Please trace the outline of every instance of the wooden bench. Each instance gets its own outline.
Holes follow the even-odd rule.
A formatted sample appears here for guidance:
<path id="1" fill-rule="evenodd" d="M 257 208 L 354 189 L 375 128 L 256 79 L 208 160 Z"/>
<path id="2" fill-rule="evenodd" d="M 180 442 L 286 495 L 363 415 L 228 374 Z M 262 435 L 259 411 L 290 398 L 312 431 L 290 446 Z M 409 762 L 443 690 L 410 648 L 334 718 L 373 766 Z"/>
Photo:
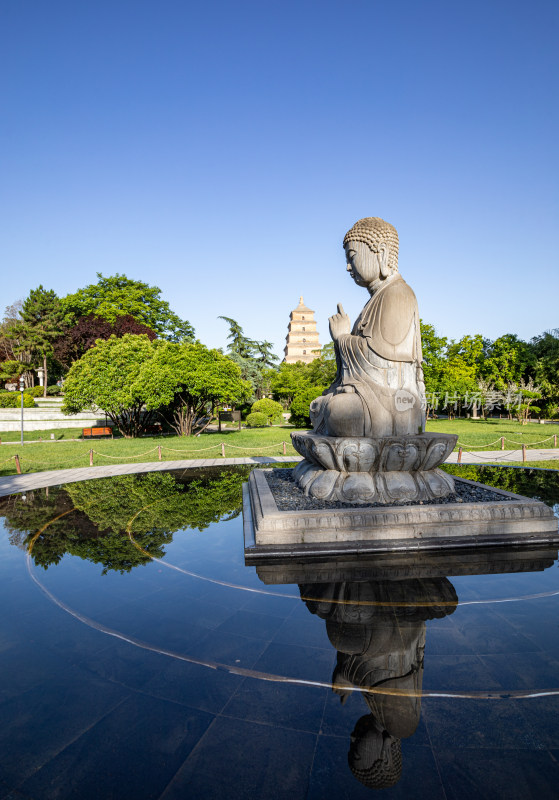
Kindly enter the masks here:
<path id="1" fill-rule="evenodd" d="M 153 423 L 155 424 L 150 424 L 146 426 L 144 430 L 146 434 L 161 434 L 162 432 L 162 427 L 161 423 Z"/>
<path id="2" fill-rule="evenodd" d="M 82 428 L 82 438 L 91 438 L 101 436 L 109 436 L 113 437 L 113 431 L 111 427 L 95 427 L 91 428 Z"/>

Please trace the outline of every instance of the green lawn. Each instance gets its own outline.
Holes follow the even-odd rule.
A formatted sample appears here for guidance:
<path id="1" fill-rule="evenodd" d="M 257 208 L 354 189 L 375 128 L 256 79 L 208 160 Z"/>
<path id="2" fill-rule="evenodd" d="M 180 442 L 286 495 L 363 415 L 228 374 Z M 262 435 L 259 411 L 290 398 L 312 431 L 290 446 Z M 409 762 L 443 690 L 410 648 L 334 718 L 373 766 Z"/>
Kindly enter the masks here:
<path id="1" fill-rule="evenodd" d="M 51 434 L 56 441 L 72 441 L 76 439 L 81 439 L 82 428 L 62 428 L 42 431 L 24 431 L 24 441 L 51 440 Z M 19 443 L 21 439 L 20 431 L 0 432 L 0 442 L 15 442 Z"/>
<path id="2" fill-rule="evenodd" d="M 458 446 L 462 446 L 464 450 L 470 449 L 483 451 L 483 449 L 496 450 L 501 448 L 500 437 L 505 437 L 505 450 L 512 450 L 519 449 L 524 444 L 528 447 L 534 447 L 546 449 L 554 448 L 554 435 L 559 436 L 559 425 L 542 425 L 538 423 L 530 423 L 522 425 L 516 421 L 493 419 L 487 421 L 467 419 L 458 419 L 450 420 L 443 419 L 427 421 L 427 431 L 458 434 Z"/>
<path id="3" fill-rule="evenodd" d="M 283 442 L 286 441 L 286 455 L 297 455 L 290 444 L 290 434 L 294 429 L 287 425 L 261 429 L 227 429 L 220 432 L 209 432 L 193 438 L 183 438 L 175 436 L 84 440 L 77 438 L 81 433 L 80 429 L 66 429 L 51 431 L 31 432 L 25 435 L 27 443 L 22 447 L 17 433 L 2 434 L 2 441 L 12 440 L 0 447 L 0 475 L 14 474 L 16 470 L 13 455 L 19 455 L 22 472 L 32 472 L 89 465 L 89 450 L 94 449 L 93 464 L 97 465 L 158 460 L 158 445 L 162 447 L 162 460 L 167 461 L 194 458 L 221 458 L 223 442 L 226 457 L 268 455 L 283 455 Z M 523 442 L 528 447 L 553 448 L 553 435 L 559 432 L 559 426 L 532 424 L 523 426 L 514 421 L 502 420 L 481 421 L 459 419 L 455 420 L 429 420 L 426 430 L 457 434 L 464 451 L 472 447 L 473 451 L 500 450 L 500 437 L 505 436 L 505 450 L 518 449 Z M 536 466 L 557 468 L 559 463 L 541 461 Z M 40 437 L 44 442 L 30 442 Z M 52 432 L 56 440 L 49 439 Z"/>
<path id="4" fill-rule="evenodd" d="M 158 461 L 158 446 L 162 446 L 162 460 L 168 461 L 195 458 L 222 458 L 222 443 L 224 443 L 226 457 L 269 455 L 275 456 L 284 454 L 283 442 L 286 442 L 286 455 L 297 455 L 292 446 L 290 438 L 291 426 L 276 426 L 263 429 L 225 430 L 220 433 L 216 432 L 205 433 L 198 437 L 159 436 L 134 439 L 62 439 L 50 440 L 50 431 L 41 431 L 44 442 L 29 442 L 22 447 L 19 440 L 0 446 L 0 475 L 8 475 L 16 473 L 14 455 L 18 454 L 22 473 L 89 466 L 89 450 L 94 449 L 93 464 L 97 466 L 108 464 Z M 52 431 L 58 436 L 62 432 Z M 33 432 L 36 439 L 39 432 Z"/>

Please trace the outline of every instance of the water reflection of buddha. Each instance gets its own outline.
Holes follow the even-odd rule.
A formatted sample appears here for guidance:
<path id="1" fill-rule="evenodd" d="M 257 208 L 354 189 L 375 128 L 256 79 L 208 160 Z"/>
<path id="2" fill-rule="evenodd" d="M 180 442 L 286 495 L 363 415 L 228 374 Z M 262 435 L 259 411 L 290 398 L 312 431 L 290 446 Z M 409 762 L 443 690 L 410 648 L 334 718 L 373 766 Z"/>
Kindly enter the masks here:
<path id="1" fill-rule="evenodd" d="M 362 695 L 371 713 L 359 718 L 352 735 L 348 759 L 351 770 L 362 783 L 373 788 L 382 788 L 394 785 L 400 778 L 402 766 L 401 739 L 409 737 L 415 732 L 420 716 L 426 619 L 443 617 L 453 612 L 457 603 L 457 596 L 451 583 L 445 577 L 436 579 L 299 585 L 301 595 L 310 611 L 325 620 L 329 639 L 338 652 L 337 662 L 332 679 L 334 691 L 344 703 L 354 687 L 374 690 Z"/>

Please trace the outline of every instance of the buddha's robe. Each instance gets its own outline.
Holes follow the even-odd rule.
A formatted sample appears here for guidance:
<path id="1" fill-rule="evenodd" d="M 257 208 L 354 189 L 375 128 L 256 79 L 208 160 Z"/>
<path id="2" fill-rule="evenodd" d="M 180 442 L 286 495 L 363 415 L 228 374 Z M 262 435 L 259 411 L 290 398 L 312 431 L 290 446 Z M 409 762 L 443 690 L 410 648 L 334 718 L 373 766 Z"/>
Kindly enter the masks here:
<path id="1" fill-rule="evenodd" d="M 344 687 L 383 688 L 388 692 L 364 694 L 365 701 L 381 727 L 397 738 L 404 738 L 412 735 L 419 721 L 425 639 L 425 620 L 443 617 L 454 612 L 458 601 L 453 585 L 445 578 L 301 585 L 299 589 L 309 610 L 326 621 L 327 637 L 338 652 L 337 663 L 332 680 L 338 694 L 344 695 Z M 397 691 L 393 696 L 389 691 L 393 689 Z"/>
<path id="2" fill-rule="evenodd" d="M 338 370 L 335 381 L 324 393 L 311 404 L 311 418 L 315 432 L 332 436 L 383 436 L 397 434 L 415 434 L 424 427 L 425 393 L 421 366 L 422 358 L 419 313 L 415 293 L 397 273 L 388 279 L 376 290 L 356 321 L 351 334 L 340 335 L 335 343 Z"/>

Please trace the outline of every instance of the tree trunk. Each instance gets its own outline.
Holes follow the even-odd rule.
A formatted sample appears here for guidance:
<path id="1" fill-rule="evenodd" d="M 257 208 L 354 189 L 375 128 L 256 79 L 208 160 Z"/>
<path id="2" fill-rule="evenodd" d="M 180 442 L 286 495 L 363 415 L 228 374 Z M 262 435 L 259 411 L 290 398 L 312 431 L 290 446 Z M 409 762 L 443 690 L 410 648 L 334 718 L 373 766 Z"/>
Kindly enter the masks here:
<path id="1" fill-rule="evenodd" d="M 45 354 L 43 357 L 44 382 L 43 389 L 43 397 L 46 398 L 47 396 L 47 382 L 48 384 L 47 376 L 48 378 L 47 369 L 47 358 Z"/>

